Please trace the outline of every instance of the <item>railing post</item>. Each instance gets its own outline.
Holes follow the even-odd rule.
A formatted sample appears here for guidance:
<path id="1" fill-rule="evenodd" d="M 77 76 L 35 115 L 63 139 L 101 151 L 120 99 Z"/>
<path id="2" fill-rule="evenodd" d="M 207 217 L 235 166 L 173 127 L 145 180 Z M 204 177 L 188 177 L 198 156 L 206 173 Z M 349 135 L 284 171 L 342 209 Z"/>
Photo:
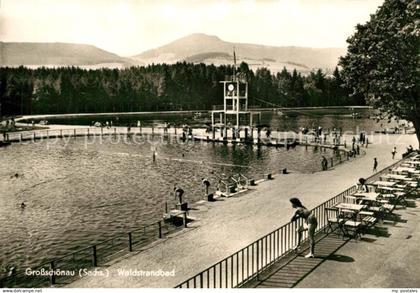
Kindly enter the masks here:
<path id="1" fill-rule="evenodd" d="M 259 279 L 259 251 L 260 249 L 259 244 L 259 240 L 257 240 L 257 247 L 256 252 L 257 250 L 256 261 L 256 276 L 258 282 Z"/>
<path id="2" fill-rule="evenodd" d="M 162 225 L 160 220 L 158 223 L 158 230 L 159 234 L 158 232 L 159 238 L 162 238 Z"/>
<path id="3" fill-rule="evenodd" d="M 76 129 L 73 130 L 74 138 L 76 135 Z"/>
<path id="4" fill-rule="evenodd" d="M 60 137 L 62 138 L 63 137 L 62 132 L 62 130 L 60 130 Z"/>
<path id="5" fill-rule="evenodd" d="M 54 261 L 51 261 L 50 264 L 51 275 L 50 278 L 51 285 L 57 284 L 56 283 L 55 274 L 54 270 L 55 272 L 55 266 Z"/>
<path id="6" fill-rule="evenodd" d="M 87 136 L 89 136 L 89 127 L 87 130 Z"/>
<path id="7" fill-rule="evenodd" d="M 132 233 L 130 232 L 128 233 L 129 247 L 129 251 L 132 252 L 133 251 L 132 248 Z"/>
<path id="8" fill-rule="evenodd" d="M 21 132 L 20 134 L 20 141 L 24 140 L 23 139 L 23 136 Z"/>
<path id="9" fill-rule="evenodd" d="M 97 267 L 97 250 L 96 245 L 93 245 L 92 248 L 92 265 L 93 267 Z"/>
<path id="10" fill-rule="evenodd" d="M 331 167 L 333 167 L 333 158 L 329 159 L 331 160 Z"/>
<path id="11" fill-rule="evenodd" d="M 35 132 L 33 134 L 33 139 L 35 142 L 36 137 Z"/>

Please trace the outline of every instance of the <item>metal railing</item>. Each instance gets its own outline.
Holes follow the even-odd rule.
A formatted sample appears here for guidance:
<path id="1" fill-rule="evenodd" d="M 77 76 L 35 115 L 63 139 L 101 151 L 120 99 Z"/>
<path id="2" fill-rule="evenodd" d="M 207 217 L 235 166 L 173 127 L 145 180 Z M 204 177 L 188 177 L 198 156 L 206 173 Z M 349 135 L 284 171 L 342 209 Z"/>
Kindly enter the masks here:
<path id="1" fill-rule="evenodd" d="M 239 173 L 231 176 L 231 179 L 234 183 L 237 189 L 240 189 L 247 188 L 248 178 L 245 176 Z"/>
<path id="2" fill-rule="evenodd" d="M 42 264 L 30 268 L 30 271 L 45 272 L 49 275 L 32 275 L 27 273 L 27 267 L 25 270 L 16 272 L 11 275 L 0 279 L 0 288 L 11 287 L 43 287 L 51 285 L 62 284 L 68 283 L 80 275 L 80 270 L 82 270 L 102 265 L 119 256 L 123 255 L 150 244 L 155 241 L 181 229 L 183 226 L 175 226 L 159 221 L 125 233 L 121 233 L 114 237 L 87 247 L 70 253 Z"/>
<path id="3" fill-rule="evenodd" d="M 288 223 L 268 234 L 262 237 L 245 247 L 176 286 L 176 288 L 228 288 L 241 287 L 246 283 L 256 278 L 278 260 L 292 252 L 293 249 L 297 243 L 298 237 L 296 230 L 299 226 L 303 224 L 303 219 Z M 328 226 L 328 217 L 326 208 L 332 207 L 338 203 L 344 202 L 346 197 L 356 192 L 357 187 L 354 185 L 311 210 L 318 220 L 318 225 L 316 229 L 316 233 L 324 231 Z M 405 158 L 367 178 L 368 181 L 374 181 L 390 169 L 400 164 Z M 302 233 L 302 241 L 308 240 L 308 231 Z"/>

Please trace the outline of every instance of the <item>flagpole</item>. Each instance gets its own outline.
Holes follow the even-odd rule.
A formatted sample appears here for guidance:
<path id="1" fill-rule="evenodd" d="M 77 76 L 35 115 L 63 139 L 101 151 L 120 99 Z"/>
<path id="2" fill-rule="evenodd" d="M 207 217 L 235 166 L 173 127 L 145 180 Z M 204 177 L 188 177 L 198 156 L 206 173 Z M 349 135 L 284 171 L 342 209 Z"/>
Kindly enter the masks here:
<path id="1" fill-rule="evenodd" d="M 233 53 L 234 61 L 233 76 L 233 81 L 236 81 L 236 60 L 235 47 L 233 47 Z"/>

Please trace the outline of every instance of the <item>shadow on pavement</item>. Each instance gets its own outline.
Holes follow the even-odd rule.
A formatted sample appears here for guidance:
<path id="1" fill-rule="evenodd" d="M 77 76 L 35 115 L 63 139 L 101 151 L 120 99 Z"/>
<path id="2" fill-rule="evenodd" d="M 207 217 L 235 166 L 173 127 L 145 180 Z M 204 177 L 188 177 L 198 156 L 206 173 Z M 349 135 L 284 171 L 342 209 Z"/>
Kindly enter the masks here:
<path id="1" fill-rule="evenodd" d="M 324 259 L 328 261 L 346 262 L 354 262 L 354 259 L 352 257 L 338 254 L 333 254 L 331 255 L 324 258 Z"/>

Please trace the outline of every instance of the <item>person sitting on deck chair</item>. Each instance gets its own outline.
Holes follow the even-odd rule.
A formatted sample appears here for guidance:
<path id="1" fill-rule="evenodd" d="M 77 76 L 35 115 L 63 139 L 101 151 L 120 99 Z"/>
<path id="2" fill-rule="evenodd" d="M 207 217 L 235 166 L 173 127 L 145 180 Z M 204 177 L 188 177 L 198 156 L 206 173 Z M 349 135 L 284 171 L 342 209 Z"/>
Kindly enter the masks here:
<path id="1" fill-rule="evenodd" d="M 363 192 L 369 192 L 368 188 L 366 184 L 366 179 L 364 178 L 359 178 L 358 183 L 359 181 L 358 188 L 359 190 Z"/>
<path id="2" fill-rule="evenodd" d="M 317 219 L 313 213 L 305 207 L 298 198 L 291 198 L 290 201 L 292 203 L 292 207 L 297 209 L 294 215 L 291 220 L 291 222 L 298 220 L 299 218 L 303 218 L 305 222 L 302 226 L 298 227 L 296 231 L 298 232 L 298 242 L 294 249 L 296 251 L 299 249 L 302 236 L 302 233 L 308 229 L 308 234 L 310 245 L 310 249 L 309 253 L 304 258 L 314 258 L 315 238 L 315 231 L 318 224 Z"/>

